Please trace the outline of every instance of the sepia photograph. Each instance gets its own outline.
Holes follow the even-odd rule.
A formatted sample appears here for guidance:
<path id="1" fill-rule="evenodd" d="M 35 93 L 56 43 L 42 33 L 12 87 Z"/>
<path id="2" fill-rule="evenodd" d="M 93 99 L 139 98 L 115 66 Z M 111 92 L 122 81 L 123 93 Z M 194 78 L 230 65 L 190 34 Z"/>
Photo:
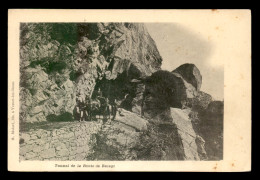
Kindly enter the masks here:
<path id="1" fill-rule="evenodd" d="M 222 168 L 218 169 L 218 163 L 225 162 L 224 153 L 224 143 L 225 135 L 224 126 L 229 120 L 225 115 L 230 113 L 225 101 L 224 88 L 229 85 L 224 80 L 229 78 L 225 64 L 224 53 L 234 53 L 224 46 L 221 35 L 225 30 L 225 26 L 205 24 L 203 28 L 193 25 L 188 26 L 184 23 L 176 22 L 141 21 L 108 20 L 87 22 L 84 18 L 84 22 L 74 21 L 23 21 L 16 22 L 17 41 L 16 62 L 17 69 L 13 71 L 19 79 L 13 80 L 9 85 L 13 93 L 11 106 L 12 122 L 9 122 L 10 140 L 16 142 L 17 163 L 48 163 L 55 162 L 52 168 L 72 168 L 78 163 L 82 164 L 76 166 L 83 171 L 88 171 L 90 167 L 114 169 L 121 162 L 138 162 L 178 163 L 215 162 L 212 171 L 222 171 Z M 214 35 L 207 34 L 209 27 L 214 31 Z M 207 10 L 217 16 L 218 10 Z"/>
<path id="2" fill-rule="evenodd" d="M 181 28 L 172 24 L 115 23 L 114 23 L 20 23 L 20 143 L 20 160 L 221 160 L 223 152 L 223 116 L 224 100 L 215 100 L 209 93 L 201 91 L 203 78 L 197 66 L 204 68 L 205 76 L 210 75 L 205 62 L 210 49 L 206 43 L 184 31 L 177 32 Z M 215 88 L 214 96 L 223 96 L 223 69 L 219 69 L 211 81 L 218 81 L 219 87 Z M 149 30 L 156 36 L 158 43 L 162 44 L 167 59 L 163 59 L 157 47 L 156 42 L 150 34 Z M 164 61 L 173 61 L 181 65 L 173 69 L 168 68 L 162 69 Z M 194 65 L 189 58 L 189 50 L 194 50 L 193 55 Z M 207 53 L 196 52 L 200 48 Z M 208 80 L 209 86 L 213 84 Z M 183 42 L 175 41 L 179 39 Z"/>

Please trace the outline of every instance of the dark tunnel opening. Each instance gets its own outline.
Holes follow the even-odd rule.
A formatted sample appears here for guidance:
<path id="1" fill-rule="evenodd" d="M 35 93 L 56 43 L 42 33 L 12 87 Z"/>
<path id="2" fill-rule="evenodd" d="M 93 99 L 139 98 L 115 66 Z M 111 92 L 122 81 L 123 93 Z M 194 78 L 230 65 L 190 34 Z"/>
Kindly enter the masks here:
<path id="1" fill-rule="evenodd" d="M 109 102 L 111 102 L 116 99 L 119 103 L 121 108 L 123 108 L 130 111 L 132 110 L 132 101 L 135 96 L 136 86 L 136 84 L 131 82 L 131 79 L 128 77 L 126 72 L 122 72 L 124 73 L 118 75 L 116 79 L 109 80 L 105 78 L 105 77 L 100 80 L 97 80 L 96 83 L 91 99 L 95 99 L 97 96 L 99 90 L 100 90 L 103 97 L 108 98 Z"/>

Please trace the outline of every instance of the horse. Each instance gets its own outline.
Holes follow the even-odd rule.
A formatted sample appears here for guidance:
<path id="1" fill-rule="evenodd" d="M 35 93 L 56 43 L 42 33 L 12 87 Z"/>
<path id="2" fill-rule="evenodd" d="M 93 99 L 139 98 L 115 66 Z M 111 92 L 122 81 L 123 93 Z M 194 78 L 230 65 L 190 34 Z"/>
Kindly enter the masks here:
<path id="1" fill-rule="evenodd" d="M 102 115 L 103 115 L 103 121 L 107 121 L 107 119 L 110 119 L 111 107 L 111 105 L 109 105 L 108 100 L 107 98 L 103 97 L 97 97 L 98 101 L 99 99 L 100 105 L 99 112 L 99 116 Z"/>
<path id="2" fill-rule="evenodd" d="M 97 115 L 99 114 L 99 110 L 101 105 L 100 106 L 100 101 L 96 99 L 94 100 L 89 100 L 87 104 L 88 104 L 86 109 L 87 109 L 89 121 L 90 120 L 94 119 L 93 118 L 93 116 L 96 121 L 96 115 Z"/>

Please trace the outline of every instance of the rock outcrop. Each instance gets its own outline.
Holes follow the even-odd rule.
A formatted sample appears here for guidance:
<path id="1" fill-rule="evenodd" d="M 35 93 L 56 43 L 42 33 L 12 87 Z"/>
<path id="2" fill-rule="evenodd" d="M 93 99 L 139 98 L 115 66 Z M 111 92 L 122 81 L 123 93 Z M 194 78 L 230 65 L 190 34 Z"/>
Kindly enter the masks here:
<path id="1" fill-rule="evenodd" d="M 171 114 L 174 124 L 176 124 L 178 133 L 180 135 L 182 144 L 183 146 L 185 157 L 186 160 L 200 160 L 197 146 L 196 141 L 196 136 L 197 136 L 194 130 L 190 119 L 189 118 L 187 110 L 184 110 L 175 108 L 171 108 Z"/>
<path id="2" fill-rule="evenodd" d="M 213 160 L 223 159 L 223 133 L 224 105 L 223 101 L 212 101 L 205 110 L 199 112 L 198 114 L 198 118 L 194 123 L 194 129 L 198 135 L 200 135 L 205 141 L 205 149 L 207 153 L 208 159 Z M 193 118 L 190 119 L 194 120 Z"/>
<path id="3" fill-rule="evenodd" d="M 76 103 L 75 85 L 69 78 L 63 80 L 58 86 L 56 83 L 49 79 L 48 74 L 43 71 L 38 65 L 36 68 L 27 68 L 24 73 L 26 73 L 26 78 L 22 80 L 27 84 L 21 88 L 20 93 L 21 110 L 23 119 L 21 120 L 28 122 L 34 122 L 45 121 L 48 115 L 60 115 L 66 112 L 72 113 Z"/>
<path id="4" fill-rule="evenodd" d="M 146 120 L 139 117 L 135 114 L 131 112 L 123 110 L 120 115 L 117 116 L 116 121 L 113 121 L 109 124 L 104 125 L 102 129 L 95 135 L 97 142 L 95 146 L 93 146 L 93 151 L 94 153 L 88 156 L 88 160 L 185 160 L 185 155 L 180 137 L 177 130 L 176 125 L 172 122 L 168 124 L 156 123 L 150 123 Z"/>
<path id="5" fill-rule="evenodd" d="M 188 103 L 187 101 L 187 106 L 191 108 L 194 112 L 195 111 L 199 112 L 204 110 L 207 109 L 208 106 L 213 100 L 212 96 L 202 91 L 199 91 L 197 96 L 191 99 L 189 99 Z"/>
<path id="6" fill-rule="evenodd" d="M 161 70 L 156 71 L 152 75 L 145 78 L 144 80 L 137 82 L 136 95 L 133 101 L 133 111 L 141 114 L 148 118 L 151 118 L 155 116 L 160 112 L 164 111 L 170 107 L 178 108 L 182 108 L 186 106 L 191 106 L 193 101 L 196 101 L 197 97 L 201 97 L 199 89 L 201 85 L 201 76 L 199 71 L 195 65 L 191 64 L 184 64 L 172 72 Z M 182 72 L 183 68 L 190 70 L 186 73 Z M 189 73 L 194 75 L 187 76 Z M 185 81 L 188 80 L 189 82 Z"/>
<path id="7" fill-rule="evenodd" d="M 96 84 L 97 80 L 101 80 L 110 82 L 110 80 L 116 80 L 119 75 L 124 76 L 123 80 L 120 85 L 122 86 L 128 83 L 132 79 L 150 75 L 160 68 L 162 60 L 154 42 L 148 33 L 144 25 L 142 24 L 129 24 L 127 25 L 123 23 L 96 23 L 90 24 L 79 24 L 79 30 L 81 38 L 79 42 L 79 54 L 78 61 L 84 63 L 79 63 L 79 67 L 84 69 L 82 71 L 83 75 L 79 76 L 77 87 L 81 90 L 78 90 L 79 96 L 91 96 Z M 108 86 L 101 87 L 102 92 L 109 88 L 116 89 L 112 84 L 107 82 Z M 89 86 L 85 88 L 84 84 L 89 84 Z M 87 91 L 86 88 L 90 88 Z M 125 96 L 124 92 L 122 96 Z M 90 35 L 91 34 L 97 34 L 95 35 Z"/>
<path id="8" fill-rule="evenodd" d="M 125 76 L 121 85 L 127 84 L 132 79 L 147 76 L 160 69 L 162 59 L 158 51 L 154 42 L 143 24 L 121 23 L 83 23 L 79 24 L 73 23 L 41 23 L 37 24 L 29 23 L 24 23 L 21 25 L 20 52 L 21 64 L 21 87 L 29 90 L 29 92 L 21 93 L 21 102 L 32 101 L 33 106 L 29 106 L 25 103 L 21 104 L 22 113 L 24 111 L 23 121 L 29 122 L 42 121 L 47 120 L 43 117 L 52 114 L 58 115 L 65 112 L 71 112 L 76 103 L 76 98 L 80 98 L 91 97 L 96 85 L 97 81 L 103 79 L 110 80 L 114 80 L 120 75 Z M 50 92 L 44 93 L 49 90 L 52 92 L 55 85 L 57 89 L 61 88 L 57 94 L 57 98 L 47 101 L 42 101 L 48 99 Z M 36 115 L 34 110 L 38 105 L 43 114 Z M 53 101 L 53 105 L 57 111 L 51 112 L 50 101 Z M 38 72 L 43 79 L 38 79 L 35 77 Z M 69 88 L 61 90 L 65 83 Z M 35 81 L 38 87 L 32 87 Z M 27 117 L 28 113 L 34 116 Z M 126 94 L 122 92 L 122 98 Z M 40 95 L 42 99 L 37 99 Z"/>

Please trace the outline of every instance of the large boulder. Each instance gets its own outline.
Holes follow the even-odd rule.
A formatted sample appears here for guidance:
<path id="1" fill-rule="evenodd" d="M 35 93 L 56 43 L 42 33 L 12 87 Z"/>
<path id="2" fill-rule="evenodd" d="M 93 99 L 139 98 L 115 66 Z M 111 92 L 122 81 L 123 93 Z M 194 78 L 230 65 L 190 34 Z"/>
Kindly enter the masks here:
<path id="1" fill-rule="evenodd" d="M 146 78 L 142 82 L 145 86 L 142 91 L 142 95 L 140 95 L 140 87 L 136 88 L 137 95 L 134 99 L 135 104 L 133 110 L 139 114 L 141 108 L 141 114 L 149 118 L 154 117 L 170 107 L 179 108 L 192 107 L 197 101 L 195 100 L 201 101 L 198 99 L 206 99 L 203 105 L 207 103 L 210 98 L 199 92 L 200 86 L 201 88 L 202 78 L 200 72 L 197 67 L 193 64 L 183 64 L 172 72 L 161 70 L 156 71 L 150 76 Z M 138 99 L 143 98 L 143 101 Z"/>
<path id="2" fill-rule="evenodd" d="M 133 110 L 138 113 L 142 111 L 141 113 L 148 118 L 154 117 L 169 107 L 182 108 L 187 104 L 188 100 L 193 98 L 197 96 L 197 92 L 196 88 L 189 83 L 185 81 L 185 80 L 180 74 L 162 70 L 159 70 L 154 73 L 148 77 L 140 83 L 136 83 L 140 85 L 138 85 L 136 90 L 137 94 L 133 101 L 135 102 Z M 145 88 L 141 85 L 144 84 Z M 141 108 L 136 108 L 139 107 Z"/>
<path id="3" fill-rule="evenodd" d="M 193 64 L 184 64 L 180 66 L 173 71 L 174 72 L 179 74 L 183 77 L 185 81 L 191 84 L 195 87 L 197 91 L 199 91 L 201 87 L 202 81 L 202 77 L 198 68 Z"/>
<path id="4" fill-rule="evenodd" d="M 120 113 L 117 114 L 117 118 L 115 120 L 119 122 L 129 126 L 133 128 L 137 131 L 142 131 L 147 130 L 147 125 L 148 121 L 136 115 L 136 114 L 123 109 L 122 110 L 121 108 Z"/>

